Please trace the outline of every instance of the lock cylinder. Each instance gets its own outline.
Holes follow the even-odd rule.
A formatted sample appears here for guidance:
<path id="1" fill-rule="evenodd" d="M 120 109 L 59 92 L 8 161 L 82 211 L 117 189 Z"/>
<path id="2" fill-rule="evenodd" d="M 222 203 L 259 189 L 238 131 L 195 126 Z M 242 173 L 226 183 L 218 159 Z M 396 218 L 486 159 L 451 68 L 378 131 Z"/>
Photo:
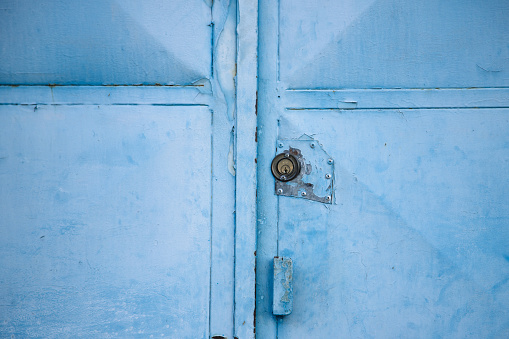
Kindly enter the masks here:
<path id="1" fill-rule="evenodd" d="M 292 155 L 286 152 L 277 155 L 273 160 L 271 166 L 272 173 L 277 180 L 285 182 L 289 181 L 295 178 L 300 172 L 300 165 L 297 159 Z"/>

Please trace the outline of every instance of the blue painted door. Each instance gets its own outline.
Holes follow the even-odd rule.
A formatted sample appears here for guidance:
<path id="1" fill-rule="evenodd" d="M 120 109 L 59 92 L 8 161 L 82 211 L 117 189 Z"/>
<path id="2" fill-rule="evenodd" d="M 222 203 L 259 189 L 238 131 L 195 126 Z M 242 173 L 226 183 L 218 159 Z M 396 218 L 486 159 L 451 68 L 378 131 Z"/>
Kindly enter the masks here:
<path id="1" fill-rule="evenodd" d="M 257 333 L 258 338 L 406 338 L 439 337 L 508 338 L 509 332 L 509 147 L 509 3 L 505 1 L 443 1 L 351 0 L 313 2 L 281 0 L 260 0 L 258 168 Z M 277 151 L 277 140 L 282 140 L 283 148 L 304 135 L 310 136 L 334 161 L 332 204 L 276 195 L 270 164 Z M 272 313 L 272 264 L 274 255 L 293 259 L 293 313 L 276 318 Z"/>
<path id="2" fill-rule="evenodd" d="M 233 156 L 235 41 L 236 3 L 197 0 L 169 1 L 8 1 L 1 1 L 0 18 L 0 292 L 0 337 L 47 337 L 122 338 L 135 337 L 208 338 L 213 335 L 233 336 L 234 169 Z"/>

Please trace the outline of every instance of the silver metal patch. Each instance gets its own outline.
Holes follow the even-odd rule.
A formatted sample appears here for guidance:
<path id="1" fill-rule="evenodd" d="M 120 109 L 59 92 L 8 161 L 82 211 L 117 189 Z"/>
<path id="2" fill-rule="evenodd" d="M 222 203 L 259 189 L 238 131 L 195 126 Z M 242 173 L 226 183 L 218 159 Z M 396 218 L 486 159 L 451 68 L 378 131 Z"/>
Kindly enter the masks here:
<path id="1" fill-rule="evenodd" d="M 300 165 L 300 172 L 296 177 L 289 181 L 284 181 L 276 180 L 275 185 L 275 193 L 276 195 L 300 198 L 331 204 L 333 200 L 334 161 L 323 149 L 321 144 L 317 141 L 307 136 L 304 136 L 299 139 L 277 140 L 277 154 L 288 153 L 297 159 Z"/>

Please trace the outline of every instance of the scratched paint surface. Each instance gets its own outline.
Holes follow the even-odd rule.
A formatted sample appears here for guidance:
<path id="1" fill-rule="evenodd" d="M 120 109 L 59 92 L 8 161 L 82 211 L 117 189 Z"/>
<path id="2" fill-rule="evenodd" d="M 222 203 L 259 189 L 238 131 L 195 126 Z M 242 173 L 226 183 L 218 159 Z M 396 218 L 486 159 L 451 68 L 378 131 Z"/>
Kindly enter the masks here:
<path id="1" fill-rule="evenodd" d="M 336 161 L 336 201 L 331 208 L 280 197 L 279 208 L 279 255 L 294 259 L 294 314 L 282 321 L 279 330 L 279 338 L 294 338 L 299 333 L 319 333 L 323 336 L 332 337 L 339 332 L 351 337 L 440 336 L 504 337 L 508 333 L 509 277 L 509 206 L 506 193 L 509 188 L 509 136 L 509 109 L 490 110 L 432 110 L 335 112 L 327 113 L 312 111 L 299 114 L 287 114 L 282 119 L 281 130 L 285 137 L 311 129 L 317 132 L 315 136 Z"/>
<path id="2" fill-rule="evenodd" d="M 54 1 L 6 0 L 1 2 L 0 27 L 0 84 L 116 84 L 136 84 L 189 85 L 198 80 L 210 77 L 211 63 L 211 8 L 204 0 L 154 1 L 118 1 L 114 0 L 72 1 Z"/>
<path id="3" fill-rule="evenodd" d="M 375 0 L 331 0 L 321 1 L 320 6 L 308 1 L 281 0 L 280 43 L 280 65 L 281 79 L 294 88 L 361 88 L 380 87 L 385 88 L 488 87 L 509 86 L 509 48 L 507 44 L 509 32 L 509 7 L 506 1 L 500 0 L 481 3 L 475 0 L 429 1 Z"/>
<path id="4" fill-rule="evenodd" d="M 307 1 L 263 0 L 260 7 L 259 168 L 258 202 L 257 335 L 263 338 L 309 338 L 484 337 L 505 338 L 509 336 L 509 206 L 509 68 L 509 4 L 505 1 L 441 1 L 411 2 L 387 0 L 347 1 L 323 1 L 320 6 Z M 304 134 L 311 135 L 334 160 L 334 202 L 329 205 L 274 194 L 270 165 L 277 139 L 295 139 Z M 267 284 L 273 273 L 270 266 L 274 255 L 293 258 L 293 313 L 276 320 L 271 313 L 272 301 Z"/>
<path id="5" fill-rule="evenodd" d="M 1 155 L 0 168 L 2 218 L 0 230 L 0 334 L 24 337 L 124 337 L 139 336 L 207 337 L 210 263 L 210 158 L 211 140 L 202 136 L 210 133 L 210 110 L 204 107 L 101 106 L 9 106 L 0 106 L 1 126 L 10 126 L 0 134 Z"/>
<path id="6" fill-rule="evenodd" d="M 85 2 L 47 1 L 3 1 L 0 7 L 0 85 L 0 160 L 0 337 L 138 337 L 207 338 L 216 335 L 234 338 L 234 283 L 235 177 L 229 170 L 235 167 L 235 107 L 236 7 L 234 2 L 218 0 L 168 1 L 110 1 Z M 243 309 L 238 301 L 239 325 L 252 331 L 252 302 Z M 246 250 L 255 251 L 252 240 Z"/>

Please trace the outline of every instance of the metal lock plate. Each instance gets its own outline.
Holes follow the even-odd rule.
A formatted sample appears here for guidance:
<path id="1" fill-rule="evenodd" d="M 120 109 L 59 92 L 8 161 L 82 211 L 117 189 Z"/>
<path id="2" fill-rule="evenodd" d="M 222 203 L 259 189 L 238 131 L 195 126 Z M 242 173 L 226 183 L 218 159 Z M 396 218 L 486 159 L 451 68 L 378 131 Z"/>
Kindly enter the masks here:
<path id="1" fill-rule="evenodd" d="M 275 193 L 280 196 L 286 196 L 299 198 L 332 204 L 333 198 L 334 168 L 334 161 L 323 149 L 321 144 L 316 140 L 306 135 L 298 139 L 280 140 L 277 141 L 277 151 L 280 152 L 274 159 L 271 167 L 273 175 L 277 179 L 275 183 Z"/>

